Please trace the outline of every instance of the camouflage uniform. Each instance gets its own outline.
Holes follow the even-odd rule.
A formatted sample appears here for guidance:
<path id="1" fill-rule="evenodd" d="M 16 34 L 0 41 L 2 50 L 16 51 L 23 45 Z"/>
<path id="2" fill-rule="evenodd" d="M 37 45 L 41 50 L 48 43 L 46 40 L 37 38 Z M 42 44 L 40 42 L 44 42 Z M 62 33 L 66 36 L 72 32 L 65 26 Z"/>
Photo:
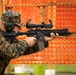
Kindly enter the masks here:
<path id="1" fill-rule="evenodd" d="M 8 38 L 4 37 L 0 32 L 0 75 L 3 75 L 5 70 L 9 63 L 11 59 L 14 59 L 20 57 L 21 55 L 25 55 L 37 52 L 38 50 L 39 52 L 39 50 L 36 44 L 32 47 L 29 47 L 26 41 L 24 40 L 21 41 L 17 39 L 14 37 L 13 38 L 7 37 Z M 23 25 L 19 23 L 21 23 L 20 14 L 15 12 L 14 11 L 13 17 L 14 15 L 14 22 L 19 26 Z M 7 19 L 7 15 L 8 17 L 7 13 L 3 13 L 2 18 L 1 16 L 1 20 L 6 21 L 5 19 Z M 46 48 L 48 45 L 48 44 L 46 41 L 45 44 Z M 16 18 L 16 16 L 17 16 L 17 17 Z"/>

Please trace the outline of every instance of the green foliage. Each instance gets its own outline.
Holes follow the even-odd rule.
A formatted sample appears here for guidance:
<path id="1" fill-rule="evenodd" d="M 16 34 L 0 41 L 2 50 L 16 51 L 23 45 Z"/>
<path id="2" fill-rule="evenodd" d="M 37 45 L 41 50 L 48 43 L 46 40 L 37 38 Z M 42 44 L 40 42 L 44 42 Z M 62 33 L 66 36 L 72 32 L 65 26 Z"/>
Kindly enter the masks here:
<path id="1" fill-rule="evenodd" d="M 56 75 L 57 75 L 58 72 L 76 72 L 76 64 L 55 64 Z M 33 75 L 44 75 L 45 69 L 48 69 L 48 64 L 31 64 L 30 67 L 31 68 L 35 69 L 34 70 Z M 30 75 L 30 73 L 25 73 L 23 74 L 15 74 L 18 75 Z M 50 67 L 52 66 L 51 64 Z M 27 63 L 27 65 L 28 65 L 28 64 Z"/>
<path id="2" fill-rule="evenodd" d="M 76 72 L 76 64 L 60 64 L 56 65 L 56 69 L 55 67 L 56 71 L 57 72 L 63 71 L 68 72 Z"/>
<path id="3" fill-rule="evenodd" d="M 34 66 L 33 64 L 34 70 L 34 75 L 44 75 L 44 72 L 47 67 L 47 65 L 45 64 L 35 64 Z"/>

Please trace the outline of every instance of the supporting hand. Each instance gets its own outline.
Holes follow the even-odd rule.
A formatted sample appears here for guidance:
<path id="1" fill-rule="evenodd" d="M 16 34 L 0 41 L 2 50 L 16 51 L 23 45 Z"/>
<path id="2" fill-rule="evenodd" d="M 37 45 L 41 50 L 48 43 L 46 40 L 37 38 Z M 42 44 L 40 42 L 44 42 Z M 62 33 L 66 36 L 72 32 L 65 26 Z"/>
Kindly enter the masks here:
<path id="1" fill-rule="evenodd" d="M 45 41 L 49 41 L 54 39 L 52 38 L 56 38 L 55 37 L 60 35 L 57 33 L 56 32 L 56 36 L 54 33 L 50 33 L 50 36 L 52 37 L 49 37 L 45 36 Z"/>

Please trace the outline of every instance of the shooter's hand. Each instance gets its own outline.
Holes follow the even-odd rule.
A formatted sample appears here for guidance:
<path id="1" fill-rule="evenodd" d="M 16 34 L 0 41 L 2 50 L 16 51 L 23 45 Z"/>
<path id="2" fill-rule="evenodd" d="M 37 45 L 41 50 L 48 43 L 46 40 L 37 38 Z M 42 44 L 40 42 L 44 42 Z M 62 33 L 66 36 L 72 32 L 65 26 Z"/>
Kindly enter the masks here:
<path id="1" fill-rule="evenodd" d="M 35 43 L 37 39 L 34 37 L 28 37 L 24 40 L 27 42 L 29 47 L 32 47 Z"/>
<path id="2" fill-rule="evenodd" d="M 48 41 L 53 40 L 56 36 L 60 36 L 59 35 L 57 32 L 56 35 L 54 33 L 50 33 L 50 37 L 45 36 L 45 41 Z"/>

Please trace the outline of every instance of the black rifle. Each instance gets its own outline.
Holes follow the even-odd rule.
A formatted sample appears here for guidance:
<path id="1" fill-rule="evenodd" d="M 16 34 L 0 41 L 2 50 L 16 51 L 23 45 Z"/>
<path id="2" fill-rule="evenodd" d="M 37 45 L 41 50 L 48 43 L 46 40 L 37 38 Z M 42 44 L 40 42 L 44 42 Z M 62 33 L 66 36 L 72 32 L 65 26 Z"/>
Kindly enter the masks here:
<path id="1" fill-rule="evenodd" d="M 51 21 L 52 20 L 48 20 L 50 21 L 50 24 L 46 24 L 43 22 L 40 24 L 29 24 L 30 20 L 26 23 L 26 27 L 30 29 L 26 32 L 9 32 L 11 33 L 6 32 L 2 32 L 2 36 L 3 35 L 6 37 L 15 37 L 19 35 L 23 35 L 32 36 L 37 38 L 37 42 L 38 44 L 39 50 L 43 50 L 45 48 L 44 43 L 45 39 L 44 41 L 45 37 L 46 36 L 50 36 L 50 32 L 51 34 L 53 31 L 54 34 L 58 33 L 60 37 L 61 36 L 66 36 L 72 34 L 74 34 L 74 32 L 69 32 L 68 29 L 55 29 L 57 30 L 53 29 L 49 29 L 53 27 L 53 25 Z M 36 29 L 33 29 L 34 28 Z M 76 33 L 75 32 L 75 34 L 76 34 Z"/>

